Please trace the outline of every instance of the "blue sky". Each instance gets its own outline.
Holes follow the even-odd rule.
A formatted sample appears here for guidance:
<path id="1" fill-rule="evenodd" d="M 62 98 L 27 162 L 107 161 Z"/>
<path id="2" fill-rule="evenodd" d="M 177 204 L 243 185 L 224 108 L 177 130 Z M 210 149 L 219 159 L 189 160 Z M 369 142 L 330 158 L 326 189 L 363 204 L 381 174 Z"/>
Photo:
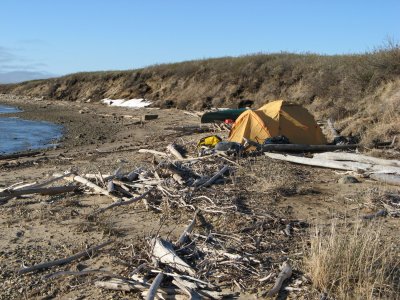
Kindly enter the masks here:
<path id="1" fill-rule="evenodd" d="M 131 69 L 158 63 L 164 63 L 212 57 L 235 56 L 260 52 L 311 52 L 327 54 L 356 53 L 369 51 L 382 45 L 388 37 L 398 42 L 400 38 L 400 1 L 378 0 L 294 1 L 220 0 L 208 1 L 150 0 L 146 1 L 124 0 L 0 0 L 0 72 L 18 70 L 43 71 L 58 74 L 65 74 L 80 71 Z"/>

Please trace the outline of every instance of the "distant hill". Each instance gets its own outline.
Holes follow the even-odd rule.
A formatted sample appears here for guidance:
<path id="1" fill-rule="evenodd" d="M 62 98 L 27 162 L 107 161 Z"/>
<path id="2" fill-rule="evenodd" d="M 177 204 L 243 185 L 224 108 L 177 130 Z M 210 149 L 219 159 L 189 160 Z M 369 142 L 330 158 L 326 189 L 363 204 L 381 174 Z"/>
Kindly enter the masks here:
<path id="1" fill-rule="evenodd" d="M 285 99 L 305 105 L 318 119 L 325 120 L 329 117 L 336 121 L 336 126 L 345 134 L 359 135 L 366 143 L 389 140 L 400 133 L 400 47 L 394 46 L 388 48 L 363 54 L 329 56 L 325 55 L 280 53 L 276 54 L 260 54 L 237 57 L 228 57 L 190 61 L 180 63 L 157 65 L 137 70 L 78 73 L 56 78 L 0 86 L 0 93 L 11 93 L 34 97 L 72 101 L 99 100 L 105 98 L 145 98 L 154 101 L 154 105 L 161 107 L 171 107 L 201 110 L 212 107 L 236 107 L 241 103 L 254 103 L 253 107 L 258 107 L 269 101 L 277 99 Z"/>
<path id="2" fill-rule="evenodd" d="M 56 77 L 58 76 L 50 73 L 41 72 L 25 71 L 13 71 L 11 72 L 0 72 L 0 84 L 17 83 L 38 79 L 44 79 Z"/>

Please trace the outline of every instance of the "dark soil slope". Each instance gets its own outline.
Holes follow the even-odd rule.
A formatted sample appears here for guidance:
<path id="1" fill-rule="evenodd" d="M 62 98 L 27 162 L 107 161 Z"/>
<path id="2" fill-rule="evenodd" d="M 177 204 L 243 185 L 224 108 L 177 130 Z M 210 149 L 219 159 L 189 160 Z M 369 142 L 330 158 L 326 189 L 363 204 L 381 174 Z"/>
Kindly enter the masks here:
<path id="1" fill-rule="evenodd" d="M 348 55 L 326 56 L 311 54 L 264 54 L 236 57 L 228 57 L 152 66 L 142 69 L 127 71 L 77 73 L 54 79 L 31 81 L 13 85 L 0 85 L 0 93 L 9 93 L 33 97 L 71 101 L 99 100 L 105 98 L 145 98 L 155 101 L 155 105 L 162 107 L 190 108 L 199 110 L 212 107 L 236 107 L 242 103 L 254 102 L 254 107 L 275 99 L 284 99 L 303 104 L 322 120 L 329 117 L 335 120 L 338 127 L 346 134 L 359 134 L 366 143 L 389 139 L 400 133 L 400 49 L 397 45 L 380 50 L 360 55 Z"/>

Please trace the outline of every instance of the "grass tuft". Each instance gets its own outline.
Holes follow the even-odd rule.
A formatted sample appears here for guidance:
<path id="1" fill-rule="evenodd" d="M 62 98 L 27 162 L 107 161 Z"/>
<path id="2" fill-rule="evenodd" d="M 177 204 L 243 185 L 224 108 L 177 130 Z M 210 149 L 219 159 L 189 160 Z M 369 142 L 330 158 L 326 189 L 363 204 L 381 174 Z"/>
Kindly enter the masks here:
<path id="1" fill-rule="evenodd" d="M 392 242 L 382 236 L 382 226 L 375 223 L 365 226 L 361 223 L 340 228 L 337 223 L 332 223 L 328 231 L 324 231 L 317 226 L 311 238 L 308 254 L 305 258 L 304 265 L 312 280 L 313 285 L 318 291 L 327 293 L 330 298 L 341 299 L 399 299 L 400 291 L 399 257 Z"/>

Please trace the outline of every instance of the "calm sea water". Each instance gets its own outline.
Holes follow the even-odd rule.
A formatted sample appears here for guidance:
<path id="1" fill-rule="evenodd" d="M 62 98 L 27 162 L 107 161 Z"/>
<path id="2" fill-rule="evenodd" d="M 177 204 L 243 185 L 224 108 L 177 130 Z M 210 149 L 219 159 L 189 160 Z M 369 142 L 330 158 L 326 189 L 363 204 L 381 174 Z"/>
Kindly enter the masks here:
<path id="1" fill-rule="evenodd" d="M 9 113 L 13 113 L 22 111 L 20 109 L 15 107 L 4 105 L 0 105 L 0 114 Z"/>
<path id="2" fill-rule="evenodd" d="M 57 125 L 49 122 L 24 120 L 16 117 L 5 117 L 0 117 L 0 154 L 6 154 L 49 147 L 58 139 L 62 137 L 62 126 Z M 19 112 L 20 110 L 14 107 L 0 105 L 0 114 Z"/>

